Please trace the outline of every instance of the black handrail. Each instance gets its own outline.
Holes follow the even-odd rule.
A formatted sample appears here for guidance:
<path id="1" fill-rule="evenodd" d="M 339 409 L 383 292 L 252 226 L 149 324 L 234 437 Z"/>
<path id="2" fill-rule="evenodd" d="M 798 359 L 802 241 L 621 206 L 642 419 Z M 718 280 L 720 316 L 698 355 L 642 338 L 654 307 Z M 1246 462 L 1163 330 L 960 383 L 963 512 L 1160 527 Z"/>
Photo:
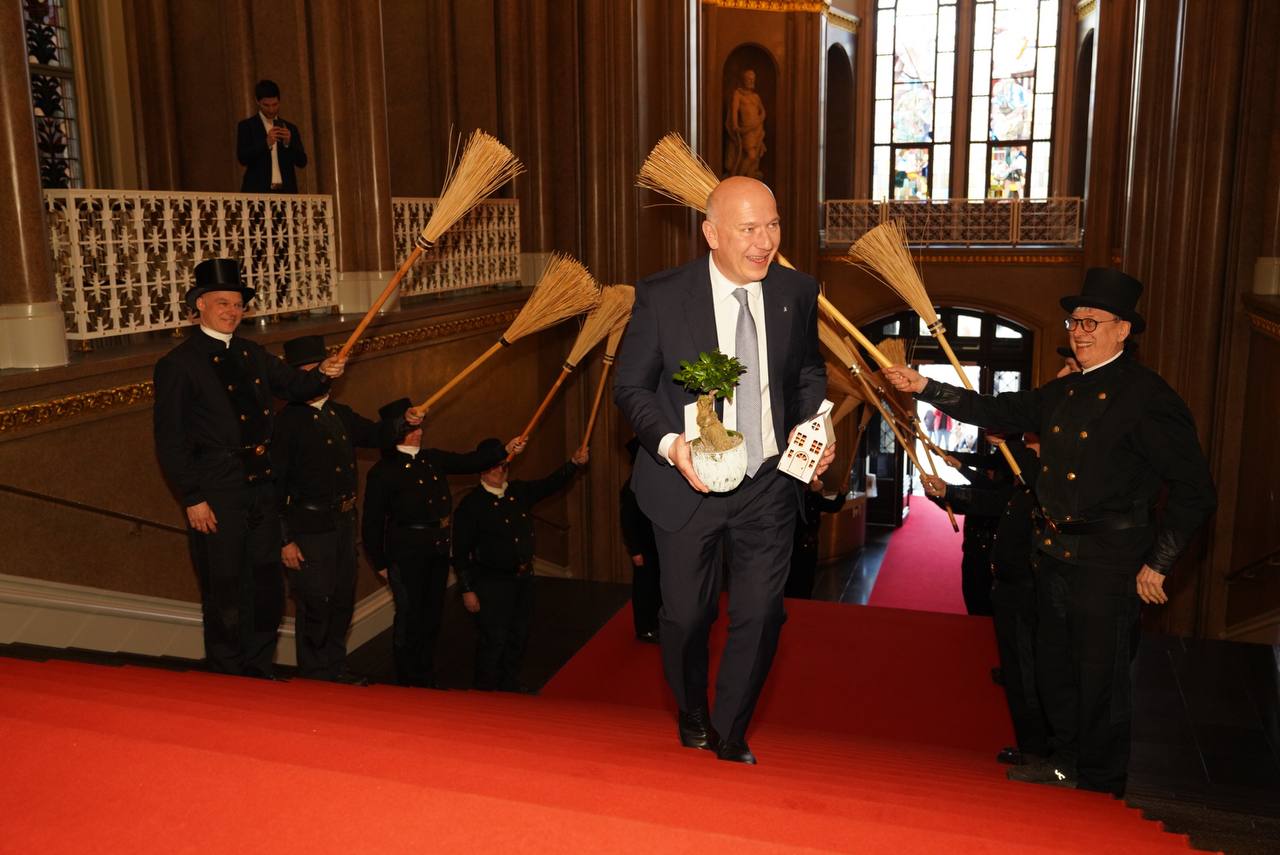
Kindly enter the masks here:
<path id="1" fill-rule="evenodd" d="M 113 518 L 160 530 L 185 535 L 189 529 L 158 522 L 126 513 L 96 507 L 76 501 L 49 495 L 5 484 L 0 484 L 0 491 L 46 502 L 73 509 Z"/>

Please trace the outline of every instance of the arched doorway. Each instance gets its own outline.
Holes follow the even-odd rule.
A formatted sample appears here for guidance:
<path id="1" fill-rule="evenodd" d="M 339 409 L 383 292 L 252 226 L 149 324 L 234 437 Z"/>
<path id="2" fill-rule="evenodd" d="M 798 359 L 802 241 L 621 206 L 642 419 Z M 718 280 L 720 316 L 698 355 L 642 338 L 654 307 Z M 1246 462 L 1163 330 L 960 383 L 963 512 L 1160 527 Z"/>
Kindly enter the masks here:
<path id="1" fill-rule="evenodd" d="M 960 574 L 962 537 L 951 530 L 947 517 L 923 496 L 918 473 L 878 414 L 870 420 L 852 465 L 851 484 L 861 484 L 868 494 L 866 546 L 850 567 L 839 569 L 847 577 L 843 584 L 825 586 L 841 590 L 841 601 L 904 608 L 964 612 Z M 948 331 L 948 339 L 975 389 L 988 394 L 1030 388 L 1035 343 L 1033 330 L 1016 321 L 985 310 L 951 306 L 938 309 L 939 316 Z M 908 362 L 926 375 L 953 384 L 958 382 L 955 370 L 915 313 L 905 310 L 861 326 L 864 333 L 876 344 L 890 338 L 903 339 Z M 937 444 L 948 451 L 994 451 L 979 428 L 950 421 L 929 423 L 930 406 L 916 402 L 916 417 Z M 913 539 L 927 538 L 929 544 L 909 555 L 927 554 L 927 560 L 908 559 L 903 567 L 895 566 L 895 554 Z M 955 471 L 935 459 L 940 475 L 953 483 L 965 483 Z M 881 593 L 892 579 L 895 594 L 887 599 Z M 917 455 L 923 463 L 928 456 L 918 443 Z M 906 526 L 915 507 L 919 519 Z M 904 585 L 902 573 L 915 575 Z M 940 600 L 935 594 L 941 589 L 948 595 Z"/>

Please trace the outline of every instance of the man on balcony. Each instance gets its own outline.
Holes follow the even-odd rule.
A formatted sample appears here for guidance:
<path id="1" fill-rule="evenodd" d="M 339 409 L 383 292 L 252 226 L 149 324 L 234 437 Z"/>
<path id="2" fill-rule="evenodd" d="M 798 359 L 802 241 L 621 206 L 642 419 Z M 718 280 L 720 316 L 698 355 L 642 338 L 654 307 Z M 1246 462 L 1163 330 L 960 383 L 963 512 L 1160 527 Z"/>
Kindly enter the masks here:
<path id="1" fill-rule="evenodd" d="M 242 283 L 239 261 L 209 258 L 195 267 L 195 286 L 186 293 L 186 304 L 199 315 L 199 327 L 157 363 L 155 370 L 154 434 L 158 459 L 166 478 L 186 509 L 191 551 L 201 589 L 206 657 L 212 671 L 270 678 L 284 598 L 281 565 L 281 534 L 269 448 L 272 434 L 272 397 L 304 402 L 325 394 L 332 379 L 342 375 L 346 362 L 329 356 L 313 371 L 297 370 L 255 343 L 234 334 L 255 291 Z"/>
<path id="2" fill-rule="evenodd" d="M 240 122 L 237 131 L 237 158 L 245 170 L 240 190 L 244 193 L 298 193 L 298 184 L 295 170 L 306 166 L 308 161 L 298 126 L 280 118 L 280 89 L 274 81 L 263 79 L 255 85 L 255 96 L 259 109 L 256 114 Z"/>

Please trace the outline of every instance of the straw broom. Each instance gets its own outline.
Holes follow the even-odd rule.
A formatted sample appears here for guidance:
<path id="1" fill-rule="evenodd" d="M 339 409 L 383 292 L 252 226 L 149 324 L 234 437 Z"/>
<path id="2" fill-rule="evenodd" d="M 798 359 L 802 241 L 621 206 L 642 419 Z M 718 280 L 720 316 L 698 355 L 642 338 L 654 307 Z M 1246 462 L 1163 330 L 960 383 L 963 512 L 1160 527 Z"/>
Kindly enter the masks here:
<path id="1" fill-rule="evenodd" d="M 378 312 L 422 253 L 435 244 L 444 233 L 482 200 L 524 171 L 523 166 L 510 150 L 495 138 L 480 130 L 475 130 L 467 141 L 460 156 L 453 159 L 439 198 L 425 227 L 416 239 L 414 248 L 338 352 L 338 359 L 345 359 Z"/>
<path id="2" fill-rule="evenodd" d="M 629 319 L 634 301 L 634 286 L 614 285 L 603 289 L 597 306 L 588 314 L 557 379 L 519 437 L 525 442 L 543 416 L 558 390 L 571 373 L 575 370 L 583 358 L 619 324 Z"/>
<path id="3" fill-rule="evenodd" d="M 602 371 L 589 417 L 578 451 L 585 451 L 588 447 L 605 390 L 609 372 L 613 364 L 623 336 L 630 318 L 629 313 L 626 318 L 622 319 L 610 333 L 602 361 Z"/>
<path id="4" fill-rule="evenodd" d="M 962 368 L 945 335 L 946 330 L 939 319 L 912 258 L 905 235 L 898 223 L 891 221 L 877 226 L 862 236 L 849 250 L 850 262 L 867 269 L 879 278 L 917 313 L 932 334 L 955 369 L 966 389 L 974 389 Z M 1021 481 L 1021 470 L 1006 447 L 1001 445 L 1001 450 L 1014 475 Z"/>
<path id="5" fill-rule="evenodd" d="M 556 253 L 552 255 L 533 291 L 515 319 L 499 340 L 423 403 L 413 408 L 415 415 L 423 415 L 451 390 L 496 352 L 520 339 L 590 310 L 598 303 L 600 296 L 599 286 L 581 263 L 566 255 Z"/>
<path id="6" fill-rule="evenodd" d="M 914 443 L 905 436 L 899 425 L 899 420 L 886 407 L 880 395 L 871 384 L 865 364 L 852 345 L 845 339 L 841 338 L 838 331 L 830 321 L 824 318 L 819 318 L 818 329 L 821 342 L 862 386 L 865 399 L 873 404 L 894 435 L 897 442 L 907 454 L 919 471 L 927 471 L 936 475 L 936 471 L 931 464 L 928 470 L 921 463 L 915 452 Z M 959 526 L 948 504 L 947 511 L 954 531 L 959 532 Z"/>

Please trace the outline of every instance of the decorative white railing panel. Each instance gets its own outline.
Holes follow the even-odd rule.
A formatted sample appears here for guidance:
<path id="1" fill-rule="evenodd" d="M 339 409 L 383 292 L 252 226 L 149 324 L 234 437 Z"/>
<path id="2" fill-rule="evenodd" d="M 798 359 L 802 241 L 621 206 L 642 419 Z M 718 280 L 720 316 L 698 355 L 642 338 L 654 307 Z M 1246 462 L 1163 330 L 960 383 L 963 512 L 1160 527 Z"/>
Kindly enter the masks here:
<path id="1" fill-rule="evenodd" d="M 914 245 L 1011 246 L 1030 245 L 1079 246 L 1081 241 L 1080 217 L 1081 199 L 1074 197 L 1043 199 L 967 199 L 936 201 L 912 200 L 884 201 L 862 200 L 830 200 L 825 203 L 824 241 L 827 246 L 850 244 L 880 223 L 895 220 L 904 226 L 908 239 Z"/>
<path id="2" fill-rule="evenodd" d="M 518 201 L 513 199 L 488 199 L 483 201 L 447 231 L 436 245 L 424 252 L 402 281 L 401 294 L 410 296 L 520 281 L 520 229 Z M 412 253 L 415 240 L 427 223 L 437 201 L 433 198 L 395 197 L 392 202 L 397 267 Z"/>
<path id="3" fill-rule="evenodd" d="M 209 257 L 227 257 L 241 260 L 246 283 L 258 291 L 247 315 L 266 316 L 325 307 L 336 304 L 333 286 L 332 198 L 318 195 L 217 194 L 180 192 L 76 189 L 44 191 L 55 279 L 66 318 L 67 339 L 87 340 L 180 327 L 189 321 L 182 297 L 192 285 L 194 265 Z"/>

